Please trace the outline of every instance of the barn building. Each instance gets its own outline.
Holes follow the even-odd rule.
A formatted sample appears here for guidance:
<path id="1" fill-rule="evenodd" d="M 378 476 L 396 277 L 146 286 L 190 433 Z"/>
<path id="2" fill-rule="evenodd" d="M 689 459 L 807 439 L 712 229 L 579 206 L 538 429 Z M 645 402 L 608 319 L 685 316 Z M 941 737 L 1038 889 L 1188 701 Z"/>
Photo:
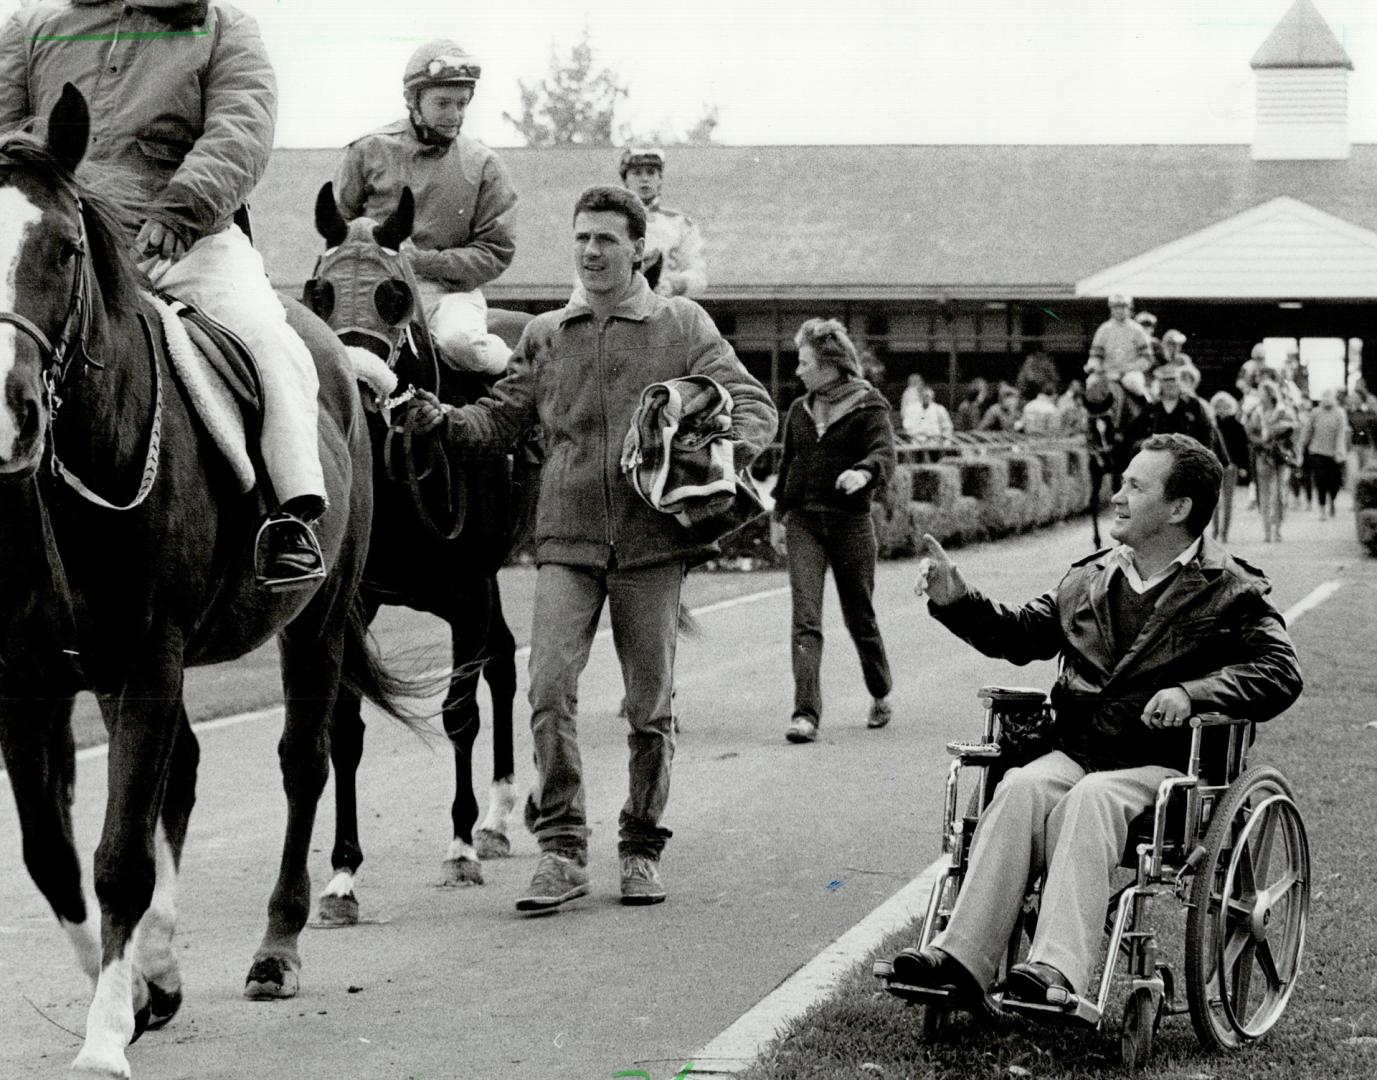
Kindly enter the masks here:
<path id="1" fill-rule="evenodd" d="M 1159 317 L 1158 330 L 1180 329 L 1209 391 L 1232 384 L 1238 366 L 1260 339 L 1293 339 L 1321 382 L 1337 385 L 1363 372 L 1377 386 L 1377 357 L 1364 359 L 1361 345 L 1377 332 L 1377 145 L 1351 145 L 1348 120 L 1349 55 L 1310 0 L 1297 0 L 1250 60 L 1256 79 L 1256 125 L 1250 145 L 1065 145 L 685 146 L 668 150 L 666 202 L 699 218 L 709 252 L 710 286 L 701 299 L 751 368 L 784 399 L 792 394 L 792 334 L 803 318 L 839 315 L 886 366 L 886 389 L 896 398 L 909 372 L 919 372 L 949 395 L 972 376 L 1011 380 L 1029 353 L 1044 351 L 1067 379 L 1079 371 L 1110 292 L 1126 292 Z M 502 149 L 520 196 L 517 255 L 508 272 L 485 289 L 491 304 L 537 311 L 562 305 L 574 280 L 568 226 L 574 198 L 588 184 L 614 182 L 617 152 L 606 148 Z M 279 150 L 255 198 L 256 239 L 279 286 L 299 290 L 320 246 L 308 223 L 316 188 L 334 172 L 338 150 Z"/>

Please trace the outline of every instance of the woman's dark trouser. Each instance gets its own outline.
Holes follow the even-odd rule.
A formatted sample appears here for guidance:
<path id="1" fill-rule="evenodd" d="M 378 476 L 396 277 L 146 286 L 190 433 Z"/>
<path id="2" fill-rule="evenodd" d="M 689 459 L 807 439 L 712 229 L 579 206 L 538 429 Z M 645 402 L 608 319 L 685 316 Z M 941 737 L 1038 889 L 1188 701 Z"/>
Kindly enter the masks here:
<path id="1" fill-rule="evenodd" d="M 801 510 L 790 510 L 785 518 L 788 565 L 792 597 L 792 664 L 795 686 L 794 714 L 821 720 L 820 668 L 823 644 L 822 617 L 824 582 L 829 564 L 834 572 L 843 619 L 858 650 L 866 688 L 874 699 L 887 696 L 893 683 L 872 603 L 877 545 L 870 514 Z"/>
<path id="2" fill-rule="evenodd" d="M 1342 472 L 1341 463 L 1338 459 L 1319 454 L 1307 454 L 1307 461 L 1314 477 L 1316 492 L 1320 508 L 1323 510 L 1327 505 L 1332 507 L 1336 496 L 1342 485 Z"/>

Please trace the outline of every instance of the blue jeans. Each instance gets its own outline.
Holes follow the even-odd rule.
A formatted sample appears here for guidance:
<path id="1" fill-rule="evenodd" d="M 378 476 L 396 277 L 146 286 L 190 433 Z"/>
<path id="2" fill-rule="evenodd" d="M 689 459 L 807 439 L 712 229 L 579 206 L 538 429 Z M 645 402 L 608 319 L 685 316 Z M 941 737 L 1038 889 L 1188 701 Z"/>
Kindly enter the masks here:
<path id="1" fill-rule="evenodd" d="M 544 564 L 538 570 L 529 665 L 531 722 L 539 788 L 535 795 L 538 813 L 533 829 L 541 850 L 584 855 L 588 836 L 582 768 L 577 738 L 577 692 L 605 601 L 609 604 L 613 637 L 624 679 L 629 733 L 629 796 L 619 818 L 619 851 L 658 858 L 671 832 L 659 825 L 667 803 L 674 746 L 672 723 L 673 671 L 684 566 L 678 562 L 631 570 Z"/>
<path id="2" fill-rule="evenodd" d="M 790 509 L 785 519 L 788 566 L 792 598 L 792 663 L 795 687 L 794 715 L 803 715 L 820 722 L 822 706 L 820 671 L 823 644 L 822 611 L 825 576 L 829 564 L 833 571 L 844 621 L 859 653 L 864 682 L 872 698 L 887 697 L 893 683 L 872 602 L 877 546 L 872 519 L 868 514 Z"/>

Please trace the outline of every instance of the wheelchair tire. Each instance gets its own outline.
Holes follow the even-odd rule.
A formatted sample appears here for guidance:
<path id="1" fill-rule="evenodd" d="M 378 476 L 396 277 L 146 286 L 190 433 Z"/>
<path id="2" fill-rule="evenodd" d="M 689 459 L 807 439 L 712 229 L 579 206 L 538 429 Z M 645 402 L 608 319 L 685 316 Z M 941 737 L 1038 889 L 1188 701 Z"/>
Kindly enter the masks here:
<path id="1" fill-rule="evenodd" d="M 1131 992 L 1125 1002 L 1121 1026 L 1120 1045 L 1121 1062 L 1127 1070 L 1137 1070 L 1146 1066 L 1151 1055 L 1153 1039 L 1160 1020 L 1160 1008 L 1154 1003 L 1152 991 L 1144 987 Z"/>
<path id="2" fill-rule="evenodd" d="M 1203 844 L 1207 854 L 1195 871 L 1188 902 L 1185 955 L 1188 1006 L 1198 1039 L 1208 1049 L 1232 1049 L 1264 1035 L 1279 1019 L 1295 986 L 1303 950 L 1310 894 L 1310 860 L 1307 836 L 1288 781 L 1274 768 L 1262 766 L 1250 769 L 1233 782 L 1216 804 Z"/>

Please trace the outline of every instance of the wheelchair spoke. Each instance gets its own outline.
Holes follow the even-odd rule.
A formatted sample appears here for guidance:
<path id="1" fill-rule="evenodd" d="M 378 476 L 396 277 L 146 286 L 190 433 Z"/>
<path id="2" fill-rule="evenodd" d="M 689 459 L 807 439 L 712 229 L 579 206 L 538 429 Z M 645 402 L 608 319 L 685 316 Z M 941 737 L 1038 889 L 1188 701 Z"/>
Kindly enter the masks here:
<path id="1" fill-rule="evenodd" d="M 1269 806 L 1250 855 L 1249 871 L 1252 879 L 1246 883 L 1246 887 L 1255 889 L 1266 881 L 1276 838 L 1277 828 L 1281 818 L 1280 812 Z"/>
<path id="2" fill-rule="evenodd" d="M 1259 942 L 1256 952 L 1256 961 L 1267 981 L 1269 988 L 1276 989 L 1282 987 L 1287 980 L 1283 979 L 1276 962 L 1276 957 L 1270 941 Z"/>

